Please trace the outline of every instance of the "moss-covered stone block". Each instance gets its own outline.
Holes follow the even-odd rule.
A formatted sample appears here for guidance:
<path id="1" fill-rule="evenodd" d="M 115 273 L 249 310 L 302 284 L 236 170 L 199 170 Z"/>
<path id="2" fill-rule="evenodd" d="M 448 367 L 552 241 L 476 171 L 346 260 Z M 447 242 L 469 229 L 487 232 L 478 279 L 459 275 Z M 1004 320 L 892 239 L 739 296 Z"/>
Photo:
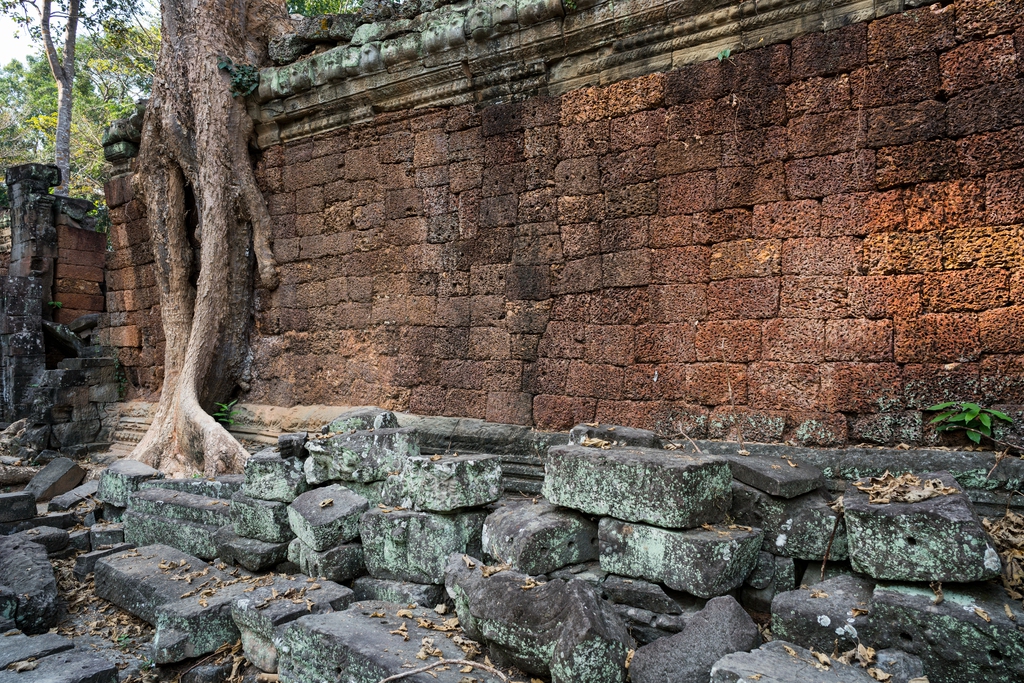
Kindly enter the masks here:
<path id="1" fill-rule="evenodd" d="M 598 559 L 597 523 L 578 512 L 567 508 L 560 508 L 543 499 L 518 501 L 507 501 L 485 519 L 482 534 L 483 552 L 498 562 L 507 564 L 516 570 L 531 575 L 547 574 L 567 566 Z"/>
<path id="2" fill-rule="evenodd" d="M 308 546 L 317 551 L 323 551 L 337 545 L 347 543 L 358 537 L 360 532 L 360 517 L 369 507 L 368 501 L 352 491 L 340 485 L 332 485 L 303 493 L 287 507 L 289 523 L 294 534 Z"/>
<path id="3" fill-rule="evenodd" d="M 311 577 L 322 577 L 331 581 L 344 582 L 365 575 L 366 571 L 362 545 L 358 543 L 345 543 L 320 552 L 315 550 L 296 538 L 291 541 L 288 548 L 288 560 L 298 565 L 302 573 Z"/>
<path id="4" fill-rule="evenodd" d="M 421 583 L 444 584 L 444 568 L 451 553 L 467 553 L 479 555 L 482 526 L 487 513 L 483 511 L 471 511 L 449 514 L 394 510 L 387 512 L 378 508 L 364 514 L 359 524 L 367 570 L 375 578 Z"/>
<path id="5" fill-rule="evenodd" d="M 733 492 L 730 516 L 736 523 L 761 528 L 764 532 L 762 549 L 774 555 L 814 561 L 821 561 L 827 552 L 831 560 L 845 560 L 848 555 L 846 528 L 843 520 L 829 505 L 829 501 L 822 492 L 813 492 L 787 499 L 775 497 L 739 482 L 733 482 Z"/>
<path id="6" fill-rule="evenodd" d="M 161 472 L 140 462 L 132 460 L 120 460 L 112 464 L 101 474 L 96 495 L 97 499 L 105 503 L 122 508 L 127 507 L 130 495 L 138 491 L 142 483 L 151 479 L 164 477 Z"/>
<path id="7" fill-rule="evenodd" d="M 244 464 L 245 480 L 243 492 L 251 498 L 289 503 L 308 489 L 302 460 L 295 458 L 284 458 L 273 449 L 264 449 L 248 459 Z"/>
<path id="8" fill-rule="evenodd" d="M 325 426 L 326 433 L 340 434 L 355 431 L 399 428 L 399 424 L 394 412 L 375 407 L 362 407 L 343 412 Z"/>
<path id="9" fill-rule="evenodd" d="M 419 446 L 415 430 L 411 428 L 357 431 L 309 441 L 306 446 L 309 455 L 304 464 L 306 479 L 311 484 L 320 484 L 331 481 L 351 481 L 365 483 L 385 480 L 391 473 L 401 471 L 405 458 L 419 456 Z"/>
<path id="10" fill-rule="evenodd" d="M 455 455 L 410 457 L 405 459 L 400 474 L 389 476 L 384 485 L 382 496 L 384 504 L 435 512 L 450 512 L 461 508 L 483 506 L 497 500 L 501 493 L 502 471 L 499 456 L 480 454 Z"/>
<path id="11" fill-rule="evenodd" d="M 241 493 L 236 493 L 232 498 L 230 513 L 232 526 L 236 535 L 269 543 L 279 543 L 289 541 L 296 536 L 290 525 L 288 507 L 285 503 L 251 498 Z"/>

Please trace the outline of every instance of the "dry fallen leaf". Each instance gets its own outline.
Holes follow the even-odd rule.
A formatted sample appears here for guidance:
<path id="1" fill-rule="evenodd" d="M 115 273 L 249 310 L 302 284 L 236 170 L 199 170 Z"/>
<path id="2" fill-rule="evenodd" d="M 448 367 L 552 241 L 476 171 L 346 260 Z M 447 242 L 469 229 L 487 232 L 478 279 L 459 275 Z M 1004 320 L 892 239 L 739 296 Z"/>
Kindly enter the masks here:
<path id="1" fill-rule="evenodd" d="M 1016 621 L 1016 618 L 1011 609 L 1009 605 L 1004 603 L 1004 610 L 1008 618 L 1012 621 Z"/>
<path id="2" fill-rule="evenodd" d="M 975 613 L 984 620 L 989 623 L 991 622 L 991 618 L 987 612 L 983 609 L 975 606 L 974 611 Z"/>
<path id="3" fill-rule="evenodd" d="M 442 455 L 434 455 L 430 457 L 430 461 L 435 462 L 442 459 Z"/>
<path id="4" fill-rule="evenodd" d="M 788 654 L 793 657 L 798 657 L 798 655 L 796 651 L 791 647 L 787 645 L 784 645 L 783 648 L 787 653 Z"/>
<path id="5" fill-rule="evenodd" d="M 603 449 L 611 449 L 611 442 L 609 441 L 591 437 L 587 437 L 581 442 L 581 446 L 588 447 L 593 447 Z"/>
<path id="6" fill-rule="evenodd" d="M 875 649 L 865 646 L 862 644 L 858 644 L 856 651 L 856 657 L 862 667 L 866 667 L 875 661 L 876 653 Z"/>
<path id="7" fill-rule="evenodd" d="M 635 649 L 630 649 L 627 653 L 624 666 L 628 670 L 631 664 L 635 654 Z"/>
<path id="8" fill-rule="evenodd" d="M 535 587 L 539 586 L 543 584 L 537 582 L 534 578 L 528 577 L 524 583 L 520 587 L 524 590 L 529 590 Z"/>
<path id="9" fill-rule="evenodd" d="M 817 588 L 815 588 L 810 591 L 810 598 L 828 598 L 829 594 Z"/>
<path id="10" fill-rule="evenodd" d="M 828 656 L 822 653 L 818 652 L 812 650 L 811 654 L 817 661 L 821 666 L 817 668 L 827 668 L 831 666 L 831 661 Z"/>
<path id="11" fill-rule="evenodd" d="M 925 675 L 920 677 L 916 677 L 908 681 L 908 683 L 930 683 L 929 679 Z"/>
<path id="12" fill-rule="evenodd" d="M 866 609 L 858 608 L 852 608 L 850 611 L 851 616 L 856 617 L 866 615 L 870 612 Z"/>
<path id="13" fill-rule="evenodd" d="M 468 665 L 461 667 L 459 670 L 460 673 L 470 673 L 473 671 L 473 667 Z"/>
<path id="14" fill-rule="evenodd" d="M 884 683 L 892 679 L 892 674 L 883 671 L 877 668 L 868 668 L 867 672 L 873 679 Z"/>
<path id="15" fill-rule="evenodd" d="M 498 564 L 500 565 L 486 566 L 481 566 L 481 573 L 484 578 L 487 578 L 502 571 L 509 570 L 510 566 L 506 564 Z"/>
<path id="16" fill-rule="evenodd" d="M 371 619 L 372 618 L 383 618 L 386 616 L 384 612 L 374 612 L 369 615 Z"/>
<path id="17" fill-rule="evenodd" d="M 923 481 L 911 472 L 896 477 L 887 471 L 880 477 L 872 477 L 866 482 L 858 481 L 853 484 L 857 489 L 868 494 L 870 503 L 875 504 L 900 503 L 915 503 L 942 495 L 948 495 L 959 493 L 956 488 L 945 486 L 940 479 L 934 479 Z"/>
<path id="18" fill-rule="evenodd" d="M 935 594 L 935 596 L 933 600 L 933 604 L 937 605 L 941 604 L 944 600 L 944 596 L 941 582 L 931 582 L 929 586 Z"/>
<path id="19" fill-rule="evenodd" d="M 467 567 L 467 568 L 471 569 L 475 568 L 476 564 L 470 559 L 468 555 L 463 555 L 462 558 L 463 561 Z"/>
<path id="20" fill-rule="evenodd" d="M 443 603 L 437 605 L 434 609 L 435 613 L 440 614 L 438 615 L 443 615 L 447 613 L 448 609 L 447 605 Z"/>
<path id="21" fill-rule="evenodd" d="M 16 673 L 20 673 L 36 669 L 38 665 L 38 661 L 28 660 L 11 663 L 8 668 Z"/>
<path id="22" fill-rule="evenodd" d="M 330 498 L 322 500 L 319 504 L 319 507 L 324 508 L 328 507 L 333 505 L 334 501 Z"/>
<path id="23" fill-rule="evenodd" d="M 397 611 L 396 616 L 400 618 L 407 618 L 411 619 L 415 617 L 410 610 L 406 609 L 402 609 Z"/>

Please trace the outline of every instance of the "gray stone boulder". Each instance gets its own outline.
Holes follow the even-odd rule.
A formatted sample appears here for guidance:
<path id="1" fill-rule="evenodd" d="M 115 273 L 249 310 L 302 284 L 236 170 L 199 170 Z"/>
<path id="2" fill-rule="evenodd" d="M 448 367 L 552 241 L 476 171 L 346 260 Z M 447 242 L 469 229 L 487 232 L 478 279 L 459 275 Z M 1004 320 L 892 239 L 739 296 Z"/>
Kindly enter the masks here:
<path id="1" fill-rule="evenodd" d="M 106 658 L 82 649 L 71 649 L 37 659 L 35 669 L 19 673 L 10 670 L 0 671 L 0 683 L 118 683 L 118 670 L 115 664 Z"/>
<path id="2" fill-rule="evenodd" d="M 93 525 L 89 528 L 90 538 L 90 547 L 96 548 L 97 550 L 124 542 L 124 528 L 122 524 L 101 522 Z"/>
<path id="3" fill-rule="evenodd" d="M 337 434 L 357 431 L 387 429 L 394 429 L 400 427 L 396 415 L 391 411 L 371 406 L 352 409 L 340 414 L 324 427 L 325 433 L 333 433 Z"/>
<path id="4" fill-rule="evenodd" d="M 30 519 L 36 515 L 36 501 L 34 496 L 30 492 L 24 491 L 9 493 L 0 493 L 0 523 L 17 522 Z"/>
<path id="5" fill-rule="evenodd" d="M 66 530 L 58 528 L 45 526 L 38 526 L 12 535 L 12 537 L 19 537 L 23 539 L 43 546 L 49 555 L 53 554 L 66 549 L 70 542 L 70 538 L 69 534 Z"/>
<path id="6" fill-rule="evenodd" d="M 711 599 L 702 610 L 690 618 L 682 632 L 677 635 L 655 641 L 638 649 L 634 655 L 630 669 L 630 677 L 633 683 L 675 683 L 683 681 L 705 681 L 709 679 L 713 664 L 726 655 L 735 652 L 747 652 L 761 645 L 761 637 L 756 624 L 731 595 Z"/>
<path id="7" fill-rule="evenodd" d="M 287 559 L 289 545 L 288 541 L 273 543 L 237 535 L 231 526 L 224 526 L 217 530 L 214 536 L 217 557 L 223 562 L 230 565 L 238 565 L 250 571 L 263 571 L 273 567 Z"/>
<path id="8" fill-rule="evenodd" d="M 347 543 L 358 537 L 360 532 L 360 517 L 369 507 L 368 501 L 349 489 L 339 485 L 333 485 L 309 491 L 297 497 L 287 508 L 288 519 L 294 535 L 313 550 L 322 551 L 339 544 Z"/>
<path id="9" fill-rule="evenodd" d="M 873 592 L 867 632 L 861 639 L 877 647 L 896 647 L 920 658 L 930 683 L 957 683 L 980 681 L 988 683 L 1009 683 L 1024 680 L 1024 614 L 1019 601 L 1011 599 L 1002 587 L 988 583 L 969 586 L 943 586 L 944 600 L 935 605 L 935 594 L 927 585 L 881 584 Z"/>
<path id="10" fill-rule="evenodd" d="M 611 573 L 663 583 L 670 588 L 706 598 L 722 595 L 740 586 L 756 565 L 762 538 L 761 529 L 722 525 L 685 531 L 677 531 L 641 524 L 633 524 L 606 517 L 599 523 L 600 561 L 602 569 Z"/>
<path id="11" fill-rule="evenodd" d="M 363 546 L 359 543 L 341 544 L 323 551 L 317 551 L 309 547 L 299 539 L 295 539 L 288 545 L 287 556 L 288 560 L 298 566 L 302 573 L 311 577 L 320 577 L 337 582 L 345 582 L 366 574 Z"/>
<path id="12" fill-rule="evenodd" d="M 142 482 L 163 477 L 161 472 L 140 462 L 132 460 L 119 460 L 110 465 L 101 475 L 96 496 L 98 500 L 111 505 L 123 508 L 127 508 L 130 495 L 138 491 Z"/>
<path id="13" fill-rule="evenodd" d="M 365 576 L 355 579 L 351 584 L 357 601 L 372 600 L 405 605 L 414 604 L 425 607 L 437 606 L 447 601 L 448 597 L 443 585 L 394 581 Z"/>
<path id="14" fill-rule="evenodd" d="M 234 532 L 240 536 L 258 540 L 268 543 L 280 543 L 289 541 L 296 536 L 290 525 L 288 506 L 282 502 L 252 498 L 241 493 L 237 493 L 232 496 L 230 515 Z"/>
<path id="15" fill-rule="evenodd" d="M 382 497 L 384 504 L 434 512 L 450 512 L 462 508 L 482 506 L 496 501 L 501 493 L 502 471 L 499 456 L 481 454 L 411 456 L 404 460 L 400 474 L 389 476 L 384 485 Z"/>
<path id="16" fill-rule="evenodd" d="M 405 458 L 419 456 L 419 446 L 415 428 L 356 431 L 309 441 L 305 446 L 309 455 L 304 464 L 306 479 L 311 484 L 320 484 L 332 481 L 351 481 L 365 483 L 385 480 L 390 474 L 401 471 Z"/>
<path id="17" fill-rule="evenodd" d="M 54 654 L 72 649 L 75 645 L 71 640 L 56 634 L 47 633 L 31 637 L 23 634 L 0 635 L 3 639 L 3 646 L 0 650 L 0 671 L 5 670 L 11 663 L 33 659 L 39 659 Z"/>
<path id="18" fill-rule="evenodd" d="M 18 603 L 18 597 L 11 589 L 3 585 L 0 585 L 0 633 L 4 633 L 17 627 L 15 621 Z"/>
<path id="19" fill-rule="evenodd" d="M 880 580 L 906 581 L 973 582 L 994 578 L 1000 574 L 1001 562 L 971 503 L 954 478 L 947 472 L 920 474 L 922 480 L 939 479 L 944 486 L 956 489 L 958 493 L 937 496 L 913 503 L 871 504 L 868 494 L 850 485 L 844 496 L 845 517 L 848 533 L 851 565 L 855 570 Z"/>
<path id="20" fill-rule="evenodd" d="M 364 550 L 364 557 L 368 573 L 375 578 L 422 583 L 443 584 L 448 557 L 453 553 L 469 553 L 479 556 L 481 533 L 486 511 L 475 511 L 447 514 L 395 510 L 387 512 L 377 507 L 364 514 L 360 523 L 360 534 Z"/>
<path id="21" fill-rule="evenodd" d="M 784 498 L 793 498 L 824 487 L 825 481 L 822 471 L 813 465 L 795 461 L 789 458 L 766 455 L 749 455 L 745 456 L 729 454 L 721 456 L 727 459 L 730 464 L 734 478 L 741 482 L 773 496 Z"/>
<path id="22" fill-rule="evenodd" d="M 607 577 L 601 585 L 604 597 L 613 603 L 627 605 L 659 614 L 683 614 L 683 608 L 677 601 L 668 595 L 660 585 L 637 579 L 631 579 L 619 576 L 612 575 Z"/>
<path id="23" fill-rule="evenodd" d="M 546 574 L 564 567 L 598 559 L 597 524 L 574 510 L 558 507 L 542 499 L 505 501 L 500 508 L 486 517 L 482 533 L 483 553 L 498 562 L 507 564 L 515 570 L 532 575 Z"/>
<path id="24" fill-rule="evenodd" d="M 37 501 L 45 501 L 70 491 L 79 485 L 85 477 L 86 472 L 71 459 L 64 457 L 58 457 L 51 461 L 36 474 L 26 486 L 25 490 L 34 495 Z"/>
<path id="25" fill-rule="evenodd" d="M 762 683 L 878 683 L 865 668 L 857 664 L 845 664 L 829 657 L 827 664 L 821 662 L 812 652 L 797 645 L 776 639 L 750 652 L 728 654 L 713 665 L 711 672 L 711 683 L 748 683 L 753 680 Z M 887 683 L 907 683 L 906 670 L 913 670 L 912 660 L 893 655 L 887 651 L 877 653 L 876 658 L 900 663 L 894 665 L 894 674 Z M 884 664 L 876 666 L 885 673 Z"/>
<path id="26" fill-rule="evenodd" d="M 739 482 L 733 482 L 730 516 L 736 523 L 764 529 L 762 549 L 774 555 L 816 561 L 824 559 L 826 550 L 831 560 L 844 560 L 848 555 L 846 528 L 844 523 L 829 505 L 829 500 L 823 491 L 815 491 L 787 499 L 771 496 L 755 488 Z"/>
<path id="27" fill-rule="evenodd" d="M 612 447 L 636 447 L 660 449 L 662 445 L 662 441 L 653 431 L 608 424 L 578 424 L 569 431 L 569 445 L 583 445 L 586 441 L 594 440 L 605 441 Z"/>
<path id="28" fill-rule="evenodd" d="M 554 580 L 538 585 L 529 576 L 509 570 L 484 577 L 480 562 L 456 553 L 448 561 L 445 586 L 455 605 L 460 624 L 469 637 L 487 644 L 504 659 L 530 674 L 550 677 L 553 683 L 620 683 L 626 679 L 625 659 L 634 644 L 623 622 L 610 605 L 599 598 L 593 587 L 584 582 Z"/>
<path id="29" fill-rule="evenodd" d="M 284 458 L 271 447 L 258 452 L 245 461 L 244 465 L 245 481 L 243 491 L 245 495 L 251 498 L 289 503 L 308 489 L 302 460 L 297 457 Z"/>
<path id="30" fill-rule="evenodd" d="M 231 523 L 230 501 L 169 488 L 146 488 L 132 494 L 129 499 L 130 507 L 122 517 L 125 534 L 125 541 L 137 546 L 160 544 L 170 545 L 190 555 L 209 560 L 217 556 L 214 535 L 219 528 Z"/>
<path id="31" fill-rule="evenodd" d="M 49 502 L 47 508 L 50 511 L 66 511 L 89 499 L 96 494 L 98 490 L 99 480 L 93 479 L 78 486 L 65 493 L 53 497 Z"/>
<path id="32" fill-rule="evenodd" d="M 53 569 L 48 559 L 46 548 L 19 535 L 0 537 L 0 581 L 16 595 L 17 603 L 14 619 L 18 629 L 30 634 L 44 633 L 57 624 L 59 611 L 57 587 Z"/>
<path id="33" fill-rule="evenodd" d="M 282 459 L 297 458 L 303 461 L 308 455 L 304 447 L 308 439 L 308 432 L 292 432 L 278 435 L 278 454 Z"/>
<path id="34" fill-rule="evenodd" d="M 632 522 L 643 522 L 670 528 L 689 528 L 722 520 L 729 507 L 731 474 L 727 460 L 714 456 L 693 456 L 670 451 L 639 448 L 598 449 L 579 446 L 561 446 L 550 449 L 545 465 L 544 496 L 552 503 L 596 515 L 606 515 Z"/>
<path id="35" fill-rule="evenodd" d="M 772 632 L 775 637 L 821 652 L 832 652 L 836 647 L 840 653 L 853 648 L 866 636 L 872 592 L 875 584 L 869 580 L 850 575 L 833 578 L 817 584 L 813 588 L 793 590 L 778 594 L 771 604 L 772 622 Z"/>
<path id="36" fill-rule="evenodd" d="M 628 630 L 638 645 L 645 645 L 664 638 L 670 637 L 682 631 L 691 617 L 701 609 L 695 605 L 682 614 L 661 614 L 640 608 L 623 604 L 611 603 L 611 607 L 623 620 Z"/>
<path id="37" fill-rule="evenodd" d="M 73 571 L 74 575 L 79 581 L 83 582 L 87 581 L 89 575 L 95 571 L 96 564 L 100 559 L 131 550 L 135 547 L 128 543 L 123 543 L 103 549 L 98 549 L 87 552 L 80 553 L 75 559 L 75 565 Z"/>

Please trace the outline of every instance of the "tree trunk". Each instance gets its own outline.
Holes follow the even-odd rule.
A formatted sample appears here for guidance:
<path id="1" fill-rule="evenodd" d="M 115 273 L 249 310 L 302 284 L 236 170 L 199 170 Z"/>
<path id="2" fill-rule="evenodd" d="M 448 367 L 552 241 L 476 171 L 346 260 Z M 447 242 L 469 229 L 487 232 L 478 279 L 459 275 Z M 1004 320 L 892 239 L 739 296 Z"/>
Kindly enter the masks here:
<path id="1" fill-rule="evenodd" d="M 61 179 L 60 185 L 54 189 L 54 194 L 67 196 L 70 177 L 71 137 L 71 121 L 73 105 L 73 91 L 72 84 L 59 79 L 56 81 L 58 96 L 58 112 L 55 139 L 55 164 L 60 169 Z"/>
<path id="2" fill-rule="evenodd" d="M 231 95 L 229 74 L 217 66 L 221 59 L 258 66 L 266 60 L 268 39 L 289 27 L 283 0 L 164 0 L 162 7 L 162 40 L 151 97 L 145 115 L 135 183 L 144 201 L 151 228 L 165 342 L 164 381 L 154 423 L 130 456 L 167 472 L 187 474 L 202 470 L 208 476 L 238 470 L 248 453 L 202 406 L 224 400 L 243 379 L 254 282 L 253 261 L 258 267 L 260 285 L 271 289 L 277 286 L 276 266 L 269 246 L 270 216 L 256 183 L 248 145 L 253 136 L 253 125 L 242 99 Z"/>
<path id="3" fill-rule="evenodd" d="M 65 27 L 65 43 L 63 60 L 58 53 L 52 39 L 51 28 L 51 0 L 44 0 L 40 6 L 40 27 L 49 66 L 56 82 L 58 95 L 58 115 L 55 136 L 55 163 L 60 170 L 61 176 L 60 185 L 54 190 L 54 194 L 67 196 L 70 177 L 70 169 L 71 123 L 73 107 L 73 88 L 75 73 L 75 56 L 81 0 L 71 0 Z"/>

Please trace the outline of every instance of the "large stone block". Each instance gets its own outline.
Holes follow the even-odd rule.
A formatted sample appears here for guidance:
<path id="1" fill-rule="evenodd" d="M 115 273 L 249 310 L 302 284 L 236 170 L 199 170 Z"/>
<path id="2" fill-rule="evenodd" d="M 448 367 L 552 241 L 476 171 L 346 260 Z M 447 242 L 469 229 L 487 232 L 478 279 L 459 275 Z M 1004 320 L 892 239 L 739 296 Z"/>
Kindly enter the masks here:
<path id="1" fill-rule="evenodd" d="M 308 487 L 302 465 L 302 460 L 294 457 L 284 458 L 272 449 L 268 448 L 253 455 L 244 464 L 245 477 L 244 494 L 252 498 L 289 503 L 306 491 Z"/>
<path id="2" fill-rule="evenodd" d="M 583 582 L 554 580 L 523 590 L 533 583 L 527 575 L 511 571 L 503 571 L 485 577 L 479 562 L 460 554 L 454 554 L 449 560 L 446 572 L 445 586 L 454 601 L 460 624 L 470 638 L 487 643 L 515 665 L 529 674 L 551 677 L 553 683 L 585 681 L 592 683 L 620 683 L 626 679 L 625 658 L 633 643 L 624 624 L 609 604 L 601 600 L 593 587 Z"/>
<path id="3" fill-rule="evenodd" d="M 486 512 L 476 511 L 447 514 L 395 510 L 388 512 L 378 508 L 364 514 L 359 525 L 367 569 L 371 577 L 428 584 L 440 584 L 444 582 L 444 573 L 448 558 L 453 553 L 467 553 L 479 555 L 482 528 Z"/>
<path id="4" fill-rule="evenodd" d="M 722 595 L 740 586 L 756 565 L 763 535 L 760 529 L 729 527 L 722 525 L 684 531 L 674 531 L 652 526 L 625 522 L 610 518 L 603 518 L 599 525 L 600 557 L 601 568 L 611 573 L 659 582 L 671 588 L 705 598 Z"/>
<path id="5" fill-rule="evenodd" d="M 339 545 L 323 551 L 316 551 L 298 539 L 293 539 L 288 546 L 287 553 L 288 560 L 297 565 L 302 573 L 311 577 L 322 577 L 331 581 L 344 582 L 366 574 L 363 547 L 360 543 L 351 543 Z"/>
<path id="6" fill-rule="evenodd" d="M 110 465 L 101 475 L 96 496 L 102 502 L 123 508 L 128 506 L 130 495 L 139 490 L 141 483 L 147 480 L 164 477 L 161 472 L 140 462 L 132 460 L 120 460 Z"/>
<path id="7" fill-rule="evenodd" d="M 602 441 L 606 441 L 613 447 L 626 447 L 661 448 L 661 440 L 653 431 L 633 428 L 616 425 L 594 424 L 581 424 L 573 427 L 569 433 L 569 444 L 574 445 L 583 445 L 585 441 L 596 439 Z"/>
<path id="8" fill-rule="evenodd" d="M 254 499 L 237 492 L 232 498 L 230 509 L 230 516 L 234 532 L 242 537 L 254 539 L 268 543 L 278 543 L 290 541 L 295 535 L 290 525 L 287 505 L 282 502 Z"/>
<path id="9" fill-rule="evenodd" d="M 340 485 L 332 485 L 303 493 L 288 506 L 288 518 L 292 530 L 298 538 L 315 551 L 324 551 L 336 545 L 348 542 L 358 537 L 360 532 L 360 517 L 367 509 L 369 505 L 365 498 Z"/>
<path id="10" fill-rule="evenodd" d="M 230 521 L 222 519 L 222 523 L 209 524 L 141 513 L 129 509 L 122 517 L 126 542 L 135 546 L 147 546 L 157 544 L 167 545 L 184 552 L 206 560 L 211 560 L 217 556 L 217 550 L 214 538 L 217 530 Z"/>
<path id="11" fill-rule="evenodd" d="M 446 602 L 448 597 L 443 585 L 431 584 L 422 584 L 373 578 L 368 576 L 356 578 L 352 583 L 352 588 L 355 594 L 355 600 L 360 601 L 372 600 L 405 605 L 412 604 L 426 607 L 435 606 Z"/>
<path id="12" fill-rule="evenodd" d="M 485 519 L 482 534 L 483 552 L 498 562 L 507 564 L 517 571 L 532 575 L 546 574 L 567 566 L 598 559 L 597 524 L 576 511 L 557 507 L 544 500 L 508 501 Z"/>
<path id="13" fill-rule="evenodd" d="M 309 484 L 319 484 L 331 481 L 351 481 L 365 483 L 385 480 L 392 472 L 400 471 L 406 458 L 419 455 L 419 447 L 415 428 L 356 431 L 309 441 L 305 447 L 310 455 L 305 462 L 304 469 Z"/>
<path id="14" fill-rule="evenodd" d="M 244 475 L 224 475 L 214 478 L 202 478 L 198 477 L 178 479 L 154 479 L 142 482 L 139 486 L 139 490 L 155 488 L 177 491 L 210 498 L 229 500 L 233 494 L 241 490 L 244 484 Z"/>
<path id="15" fill-rule="evenodd" d="M 727 462 L 715 456 L 691 456 L 669 451 L 637 448 L 608 450 L 575 446 L 552 447 L 545 463 L 544 496 L 553 503 L 597 515 L 609 515 L 626 521 L 641 522 L 672 528 L 687 528 L 720 521 L 729 507 L 731 472 Z"/>
<path id="16" fill-rule="evenodd" d="M 939 479 L 944 487 L 955 489 L 956 493 L 940 495 L 913 503 L 871 504 L 869 495 L 853 486 L 847 488 L 844 501 L 851 564 L 855 570 L 881 580 L 911 581 L 970 582 L 993 578 L 1001 572 L 1001 561 L 970 502 L 955 479 L 947 472 L 920 474 L 921 481 Z"/>
<path id="17" fill-rule="evenodd" d="M 0 493 L 0 522 L 16 522 L 30 519 L 36 515 L 36 501 L 31 492 L 24 491 L 9 493 Z"/>
<path id="18" fill-rule="evenodd" d="M 788 499 L 774 497 L 739 482 L 733 482 L 732 488 L 733 494 L 730 516 L 737 523 L 761 528 L 764 532 L 762 549 L 775 555 L 807 560 L 822 560 L 827 552 L 832 560 L 841 560 L 848 556 L 845 523 L 829 505 L 829 501 L 822 492 L 812 492 Z"/>
<path id="19" fill-rule="evenodd" d="M 711 683 L 746 683 L 752 679 L 763 683 L 871 683 L 878 680 L 857 663 L 845 664 L 837 660 L 830 659 L 828 667 L 824 667 L 811 651 L 782 640 L 767 643 L 754 651 L 727 655 L 714 664 L 711 671 Z M 890 674 L 889 683 L 907 683 L 921 673 L 921 661 L 897 650 L 884 650 L 877 653 L 875 667 L 883 674 Z"/>
<path id="20" fill-rule="evenodd" d="M 357 431 L 399 428 L 398 419 L 393 412 L 375 407 L 362 407 L 343 412 L 325 426 L 326 433 L 332 433 L 339 434 Z"/>
<path id="21" fill-rule="evenodd" d="M 132 494 L 129 499 L 129 512 L 164 517 L 171 519 L 217 526 L 222 526 L 231 522 L 230 510 L 231 504 L 229 500 L 208 497 L 171 489 L 159 488 L 148 488 Z"/>
<path id="22" fill-rule="evenodd" d="M 389 476 L 381 493 L 384 504 L 435 512 L 449 512 L 462 508 L 486 505 L 497 500 L 501 493 L 502 470 L 499 456 L 478 454 L 409 457 L 404 460 L 400 474 Z"/>
<path id="23" fill-rule="evenodd" d="M 33 477 L 24 490 L 33 494 L 38 501 L 48 500 L 54 497 L 72 490 L 81 483 L 85 476 L 85 471 L 69 458 L 61 457 L 51 461 Z"/>
<path id="24" fill-rule="evenodd" d="M 72 649 L 75 643 L 61 635 L 47 633 L 32 637 L 22 634 L 4 635 L 3 647 L 0 651 L 0 671 L 5 670 L 11 663 L 33 659 L 37 659 Z"/>
<path id="25" fill-rule="evenodd" d="M 32 542 L 19 535 L 0 537 L 0 581 L 16 595 L 17 605 L 14 617 L 17 628 L 28 634 L 44 633 L 56 625 L 59 617 L 59 608 L 57 587 L 53 569 L 47 557 L 47 551 L 43 546 Z"/>
<path id="26" fill-rule="evenodd" d="M 813 585 L 813 589 L 797 589 L 778 594 L 771 603 L 772 623 L 772 632 L 775 637 L 809 648 L 828 653 L 837 648 L 840 653 L 856 647 L 858 642 L 865 636 L 871 597 L 874 586 L 872 581 L 850 575 L 843 575 Z"/>
<path id="27" fill-rule="evenodd" d="M 48 511 L 66 511 L 76 506 L 90 497 L 96 495 L 98 490 L 99 480 L 93 479 L 82 484 L 65 493 L 53 497 L 49 502 L 47 507 Z"/>
<path id="28" fill-rule="evenodd" d="M 239 565 L 250 571 L 263 571 L 285 561 L 287 557 L 289 545 L 288 541 L 273 543 L 240 536 L 229 526 L 219 528 L 214 536 L 217 557 L 226 564 Z"/>
<path id="29" fill-rule="evenodd" d="M 783 498 L 792 498 L 818 489 L 826 485 L 821 469 L 805 463 L 797 463 L 790 459 L 760 455 L 724 455 L 730 465 L 734 478 L 746 484 L 771 495 Z"/>
<path id="30" fill-rule="evenodd" d="M 19 673 L 12 671 L 0 671 L 0 683 L 118 683 L 118 668 L 109 659 L 84 650 L 72 649 L 38 659 L 36 667 L 30 671 Z"/>

